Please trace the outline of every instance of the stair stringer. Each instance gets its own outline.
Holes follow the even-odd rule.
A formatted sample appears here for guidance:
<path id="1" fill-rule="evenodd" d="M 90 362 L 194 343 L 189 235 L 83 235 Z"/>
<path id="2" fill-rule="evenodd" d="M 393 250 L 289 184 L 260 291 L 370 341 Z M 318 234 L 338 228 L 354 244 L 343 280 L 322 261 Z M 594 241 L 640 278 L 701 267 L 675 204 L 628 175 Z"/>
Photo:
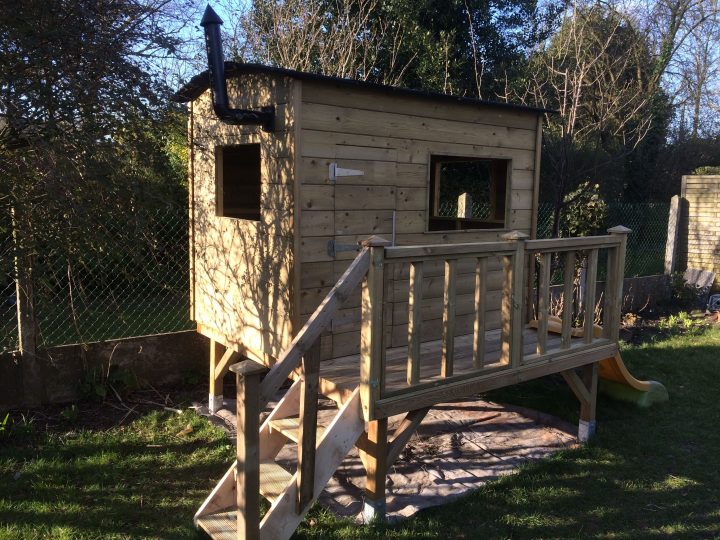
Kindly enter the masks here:
<path id="1" fill-rule="evenodd" d="M 298 379 L 288 390 L 263 423 L 260 429 L 260 460 L 273 459 L 278 453 L 287 440 L 282 434 L 272 428 L 270 424 L 272 420 L 298 415 L 301 383 Z M 194 517 L 194 521 L 196 525 L 198 519 L 206 515 L 213 514 L 236 506 L 236 485 L 235 478 L 236 460 L 230 467 L 197 511 Z"/>
<path id="2" fill-rule="evenodd" d="M 317 447 L 315 461 L 316 465 L 314 482 L 313 499 L 299 515 L 296 511 L 297 485 L 297 472 L 293 477 L 285 491 L 269 509 L 260 525 L 260 540 L 280 540 L 289 539 L 301 522 L 307 512 L 324 488 L 329 480 L 365 429 L 365 425 L 358 386 L 327 428 Z"/>

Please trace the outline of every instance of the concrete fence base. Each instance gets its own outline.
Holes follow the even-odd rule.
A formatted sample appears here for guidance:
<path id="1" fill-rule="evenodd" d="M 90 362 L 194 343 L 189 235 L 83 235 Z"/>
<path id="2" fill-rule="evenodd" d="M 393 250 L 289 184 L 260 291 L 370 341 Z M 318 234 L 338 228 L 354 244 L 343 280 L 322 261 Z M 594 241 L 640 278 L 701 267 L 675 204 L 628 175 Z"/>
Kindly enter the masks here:
<path id="1" fill-rule="evenodd" d="M 0 410 L 21 407 L 73 402 L 83 397 L 83 383 L 89 380 L 100 380 L 112 373 L 141 387 L 149 385 L 158 386 L 181 383 L 190 375 L 194 373 L 205 376 L 208 363 L 209 346 L 206 338 L 193 330 L 173 333 L 129 338 L 84 344 L 67 345 L 38 350 L 36 360 L 39 370 L 24 370 L 20 353 L 14 352 L 0 354 Z M 25 396 L 23 380 L 24 374 L 40 372 L 41 380 L 30 386 L 39 389 L 39 395 Z"/>

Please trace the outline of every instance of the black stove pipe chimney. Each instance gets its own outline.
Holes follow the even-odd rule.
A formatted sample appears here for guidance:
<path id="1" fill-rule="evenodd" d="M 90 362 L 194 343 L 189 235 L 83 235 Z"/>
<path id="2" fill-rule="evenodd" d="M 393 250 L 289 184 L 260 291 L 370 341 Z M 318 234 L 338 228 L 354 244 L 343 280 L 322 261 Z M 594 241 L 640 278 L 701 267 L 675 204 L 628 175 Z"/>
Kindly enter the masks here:
<path id="1" fill-rule="evenodd" d="M 256 124 L 261 125 L 263 130 L 270 132 L 274 131 L 275 115 L 275 106 L 262 107 L 260 111 L 229 108 L 220 28 L 223 22 L 214 10 L 208 4 L 200 24 L 204 29 L 205 41 L 208 59 L 208 67 L 213 103 L 213 108 L 215 113 L 221 121 L 234 125 Z"/>

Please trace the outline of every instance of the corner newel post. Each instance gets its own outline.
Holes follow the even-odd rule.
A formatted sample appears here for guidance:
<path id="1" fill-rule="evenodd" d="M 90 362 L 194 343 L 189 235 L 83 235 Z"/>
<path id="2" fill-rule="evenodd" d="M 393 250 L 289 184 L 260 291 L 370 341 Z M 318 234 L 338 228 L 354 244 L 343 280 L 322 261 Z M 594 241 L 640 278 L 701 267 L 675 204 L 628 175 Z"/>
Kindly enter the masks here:
<path id="1" fill-rule="evenodd" d="M 260 388 L 260 375 L 266 371 L 266 367 L 251 360 L 245 360 L 230 367 L 230 371 L 236 374 L 237 394 L 236 412 L 237 416 L 236 486 L 237 504 L 237 539 L 254 540 L 259 538 L 260 510 L 260 475 L 259 442 Z"/>
<path id="2" fill-rule="evenodd" d="M 618 341 L 619 337 L 623 299 L 624 276 L 627 241 L 628 235 L 632 232 L 629 228 L 619 225 L 606 230 L 610 235 L 618 237 L 620 241 L 619 246 L 613 250 L 612 255 L 609 259 L 608 267 L 610 292 L 606 301 L 606 312 L 603 327 L 603 337 L 607 338 L 614 342 Z"/>
<path id="3" fill-rule="evenodd" d="M 362 242 L 362 246 L 370 250 L 370 262 L 368 272 L 362 283 L 361 316 L 360 371 L 360 394 L 364 417 L 368 424 L 368 441 L 365 464 L 367 470 L 364 509 L 363 513 L 366 520 L 385 519 L 385 487 L 387 467 L 387 418 L 376 419 L 374 406 L 381 397 L 384 385 L 384 372 L 385 354 L 383 321 L 384 267 L 385 248 L 390 242 L 377 236 L 373 236 Z"/>
<path id="4" fill-rule="evenodd" d="M 360 357 L 360 392 L 364 416 L 366 421 L 374 420 L 374 404 L 380 398 L 384 380 L 384 358 L 385 354 L 383 321 L 384 287 L 384 250 L 391 242 L 377 236 L 373 236 L 360 243 L 362 247 L 370 249 L 370 262 L 368 272 L 362 282 L 361 316 Z"/>
<path id="5" fill-rule="evenodd" d="M 502 235 L 501 239 L 515 242 L 515 254 L 503 257 L 504 278 L 501 310 L 502 322 L 502 332 L 501 357 L 504 362 L 509 362 L 512 367 L 518 367 L 522 363 L 523 353 L 523 333 L 525 288 L 526 248 L 525 242 L 530 236 L 518 231 L 512 231 Z"/>

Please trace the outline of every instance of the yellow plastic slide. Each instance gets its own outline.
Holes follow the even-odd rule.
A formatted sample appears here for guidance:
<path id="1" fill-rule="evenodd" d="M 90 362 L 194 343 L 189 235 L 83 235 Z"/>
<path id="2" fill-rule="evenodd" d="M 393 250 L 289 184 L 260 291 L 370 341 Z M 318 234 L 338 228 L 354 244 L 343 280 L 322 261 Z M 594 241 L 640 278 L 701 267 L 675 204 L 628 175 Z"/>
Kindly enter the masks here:
<path id="1" fill-rule="evenodd" d="M 599 362 L 600 389 L 606 394 L 614 398 L 635 403 L 640 406 L 649 406 L 655 403 L 666 401 L 669 397 L 666 389 L 663 384 L 657 381 L 645 381 L 639 380 L 630 374 L 618 352 L 615 356 L 603 360 Z M 560 334 L 562 326 L 562 318 L 555 316 L 550 316 L 548 322 L 548 332 Z M 581 337 L 584 333 L 583 328 L 572 328 L 572 337 Z M 594 325 L 594 337 L 600 337 L 602 333 L 602 326 Z M 538 321 L 534 320 L 528 324 L 537 329 Z"/>

